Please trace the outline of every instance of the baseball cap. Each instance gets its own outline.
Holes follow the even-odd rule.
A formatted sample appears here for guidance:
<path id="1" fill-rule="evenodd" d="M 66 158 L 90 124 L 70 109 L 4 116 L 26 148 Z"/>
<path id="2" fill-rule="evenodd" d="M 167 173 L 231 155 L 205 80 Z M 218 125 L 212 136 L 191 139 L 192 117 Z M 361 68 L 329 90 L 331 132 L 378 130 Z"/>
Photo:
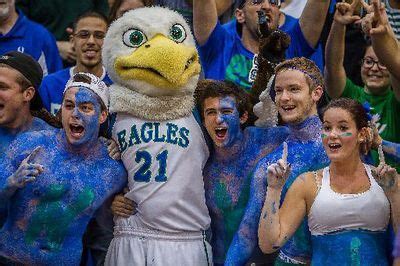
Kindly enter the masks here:
<path id="1" fill-rule="evenodd" d="M 32 84 L 36 91 L 34 96 L 30 103 L 30 110 L 39 110 L 43 108 L 43 104 L 39 94 L 38 89 L 41 83 L 43 77 L 43 73 L 42 69 L 40 65 L 34 58 L 27 54 L 16 51 L 12 51 L 6 53 L 0 57 L 0 64 L 5 64 L 21 73 L 28 81 Z"/>
<path id="2" fill-rule="evenodd" d="M 43 72 L 41 67 L 37 61 L 32 57 L 30 55 L 26 54 L 16 51 L 12 51 L 0 56 L 0 62 L 7 65 L 20 72 L 26 79 L 30 81 L 35 89 L 38 89 L 42 80 L 43 76 Z"/>
<path id="3" fill-rule="evenodd" d="M 90 73 L 82 72 L 78 72 L 71 77 L 67 83 L 64 90 L 64 94 L 69 88 L 74 87 L 81 87 L 86 88 L 90 90 L 99 96 L 104 105 L 105 105 L 108 111 L 109 107 L 110 98 L 109 93 L 109 89 L 105 83 L 96 76 Z M 78 75 L 82 75 L 88 77 L 90 80 L 90 84 L 84 82 L 78 81 L 74 81 L 74 78 Z"/>

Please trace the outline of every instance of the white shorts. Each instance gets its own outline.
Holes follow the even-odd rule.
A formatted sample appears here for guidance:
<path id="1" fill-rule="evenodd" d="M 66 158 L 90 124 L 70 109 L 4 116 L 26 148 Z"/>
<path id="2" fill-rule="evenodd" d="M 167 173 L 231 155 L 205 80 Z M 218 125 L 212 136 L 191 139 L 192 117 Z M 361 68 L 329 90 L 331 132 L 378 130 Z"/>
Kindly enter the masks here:
<path id="1" fill-rule="evenodd" d="M 205 234 L 201 232 L 169 233 L 155 230 L 151 230 L 147 228 L 141 228 L 129 226 L 120 226 L 116 225 L 114 228 L 114 237 L 110 244 L 105 261 L 105 266 L 126 265 L 130 265 L 173 266 L 189 266 L 187 265 L 199 266 L 212 265 L 212 254 L 211 247 L 205 239 Z"/>

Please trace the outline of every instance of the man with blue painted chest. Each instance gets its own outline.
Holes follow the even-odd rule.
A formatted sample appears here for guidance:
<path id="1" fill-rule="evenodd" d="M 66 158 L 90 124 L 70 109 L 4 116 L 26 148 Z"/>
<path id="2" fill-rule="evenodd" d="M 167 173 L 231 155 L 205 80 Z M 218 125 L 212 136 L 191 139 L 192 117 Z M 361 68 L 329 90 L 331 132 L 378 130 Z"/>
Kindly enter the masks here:
<path id="1" fill-rule="evenodd" d="M 244 264 L 250 258 L 243 258 L 238 254 L 232 252 L 231 247 L 232 241 L 241 221 L 250 195 L 253 191 L 251 181 L 251 174 L 258 161 L 276 148 L 286 139 L 288 132 L 287 127 L 270 127 L 266 128 L 250 127 L 242 128 L 248 117 L 250 103 L 245 93 L 232 83 L 228 82 L 206 80 L 199 82 L 198 88 L 200 92 L 197 102 L 202 115 L 203 123 L 213 143 L 213 151 L 204 169 L 204 175 L 206 202 L 210 212 L 212 233 L 212 244 L 215 266 L 228 262 L 235 264 Z M 255 234 L 246 249 L 252 250 L 258 240 Z"/>
<path id="2" fill-rule="evenodd" d="M 66 86 L 61 112 L 63 129 L 27 133 L 19 135 L 11 146 L 6 159 L 1 165 L 0 180 L 0 202 L 9 205 L 6 223 L 0 233 L 0 256 L 12 263 L 20 263 L 34 265 L 46 265 L 59 263 L 67 265 L 79 265 L 82 249 L 82 237 L 87 224 L 98 207 L 110 196 L 124 187 L 126 183 L 126 172 L 122 164 L 110 158 L 105 145 L 98 137 L 100 124 L 106 120 L 108 112 L 108 88 L 95 76 L 85 73 L 77 73 Z"/>
<path id="3" fill-rule="evenodd" d="M 323 148 L 320 133 L 322 125 L 317 113 L 317 104 L 322 95 L 324 85 L 322 76 L 317 66 L 312 61 L 305 58 L 295 58 L 283 62 L 276 67 L 275 83 L 273 88 L 276 94 L 275 103 L 282 121 L 289 129 L 289 135 L 286 141 L 289 153 L 287 159 L 292 168 L 292 172 L 284 187 L 283 198 L 287 190 L 299 174 L 317 169 L 328 164 L 328 159 Z M 254 247 L 257 242 L 257 236 L 258 222 L 265 197 L 267 183 L 266 178 L 266 170 L 269 164 L 273 163 L 281 158 L 284 144 L 281 144 L 278 148 L 260 160 L 252 174 L 252 191 L 242 220 L 238 230 L 233 238 L 230 250 L 235 257 L 242 258 L 234 265 L 241 265 L 251 254 L 253 250 L 248 247 Z M 307 226 L 304 222 L 297 232 L 280 251 L 279 257 L 276 261 L 275 265 L 307 264 L 311 254 L 311 246 L 309 240 L 310 235 Z"/>

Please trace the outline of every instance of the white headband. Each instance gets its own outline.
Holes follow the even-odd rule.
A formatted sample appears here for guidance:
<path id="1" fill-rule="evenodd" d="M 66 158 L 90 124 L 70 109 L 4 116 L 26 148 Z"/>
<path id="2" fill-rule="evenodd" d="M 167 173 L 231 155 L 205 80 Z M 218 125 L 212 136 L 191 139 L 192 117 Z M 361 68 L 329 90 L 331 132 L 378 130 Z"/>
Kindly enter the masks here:
<path id="1" fill-rule="evenodd" d="M 109 108 L 110 97 L 109 94 L 109 90 L 105 83 L 102 81 L 96 76 L 90 73 L 82 72 L 81 72 L 74 74 L 68 81 L 66 85 L 63 93 L 65 94 L 65 93 L 69 88 L 74 87 L 81 87 L 86 88 L 97 94 L 100 98 L 108 110 Z M 78 82 L 74 81 L 74 77 L 77 75 L 83 75 L 89 77 L 91 80 L 90 84 L 82 82 Z"/>

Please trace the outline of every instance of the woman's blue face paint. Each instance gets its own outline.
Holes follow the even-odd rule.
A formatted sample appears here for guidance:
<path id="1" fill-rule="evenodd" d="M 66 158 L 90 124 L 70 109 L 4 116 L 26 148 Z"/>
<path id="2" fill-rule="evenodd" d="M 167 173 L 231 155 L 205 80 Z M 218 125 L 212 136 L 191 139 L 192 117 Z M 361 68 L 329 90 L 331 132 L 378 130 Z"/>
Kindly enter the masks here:
<path id="1" fill-rule="evenodd" d="M 81 87 L 79 88 L 72 88 L 67 91 L 64 100 L 62 110 L 62 121 L 66 134 L 68 142 L 76 147 L 93 141 L 97 139 L 99 130 L 100 123 L 99 119 L 101 112 L 101 106 L 95 93 L 88 89 Z"/>

